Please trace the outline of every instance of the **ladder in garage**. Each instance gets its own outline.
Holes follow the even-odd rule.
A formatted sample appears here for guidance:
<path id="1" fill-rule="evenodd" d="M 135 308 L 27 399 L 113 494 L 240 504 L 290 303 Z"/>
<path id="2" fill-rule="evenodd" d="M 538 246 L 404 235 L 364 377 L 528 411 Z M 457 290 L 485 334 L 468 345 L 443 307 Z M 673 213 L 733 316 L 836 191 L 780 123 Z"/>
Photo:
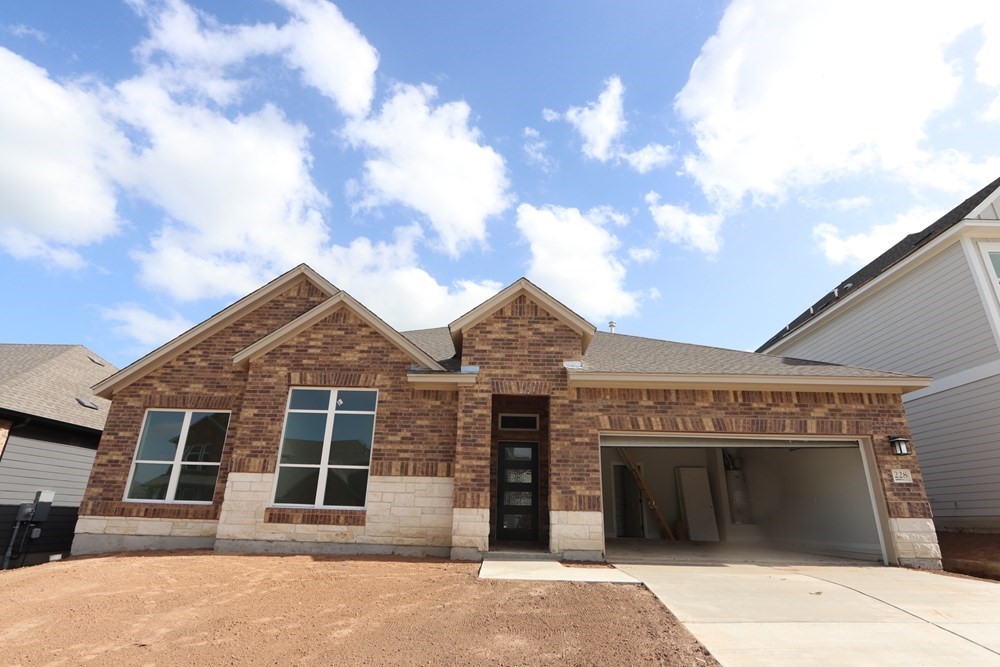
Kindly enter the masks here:
<path id="1" fill-rule="evenodd" d="M 624 448 L 618 447 L 617 450 L 621 458 L 628 468 L 635 480 L 648 506 L 652 509 L 660 529 L 661 537 L 676 540 L 675 536 L 667 523 L 663 517 L 650 492 L 639 469 L 632 460 Z"/>

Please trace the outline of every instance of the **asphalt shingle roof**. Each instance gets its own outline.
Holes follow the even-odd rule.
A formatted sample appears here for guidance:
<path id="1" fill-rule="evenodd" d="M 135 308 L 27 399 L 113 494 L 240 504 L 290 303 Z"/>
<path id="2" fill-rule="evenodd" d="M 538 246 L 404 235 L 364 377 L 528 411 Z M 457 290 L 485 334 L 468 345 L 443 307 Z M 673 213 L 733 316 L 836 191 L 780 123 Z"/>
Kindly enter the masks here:
<path id="1" fill-rule="evenodd" d="M 25 414 L 102 431 L 111 401 L 94 396 L 91 386 L 117 371 L 116 367 L 81 345 L 54 345 L 0 344 L 0 410 Z M 96 410 L 85 407 L 77 401 L 77 397 L 90 401 L 99 406 Z"/>
<path id="2" fill-rule="evenodd" d="M 758 348 L 757 352 L 765 350 L 810 320 L 819 315 L 828 307 L 880 275 L 963 220 L 978 206 L 1000 187 L 1000 178 L 992 182 L 924 229 L 907 236 L 871 262 L 840 283 L 835 290 L 828 292 L 811 307 L 792 320 L 789 324 Z"/>
<path id="3" fill-rule="evenodd" d="M 619 334 L 597 331 L 583 358 L 583 369 L 573 369 L 574 373 L 598 372 L 618 373 L 733 375 L 809 377 L 900 378 L 912 377 L 905 374 L 813 361 Z M 448 327 L 402 332 L 409 339 L 437 359 L 447 359 L 455 354 Z"/>

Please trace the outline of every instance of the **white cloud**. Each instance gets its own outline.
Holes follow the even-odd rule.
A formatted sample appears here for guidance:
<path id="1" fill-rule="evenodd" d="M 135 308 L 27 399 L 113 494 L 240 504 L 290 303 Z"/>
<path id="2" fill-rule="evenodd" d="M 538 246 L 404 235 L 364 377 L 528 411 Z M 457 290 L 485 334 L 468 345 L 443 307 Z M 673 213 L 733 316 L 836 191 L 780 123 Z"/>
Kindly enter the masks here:
<path id="1" fill-rule="evenodd" d="M 813 227 L 813 236 L 829 262 L 836 264 L 864 265 L 890 248 L 909 234 L 922 230 L 941 216 L 943 211 L 922 207 L 916 207 L 896 216 L 892 223 L 872 226 L 868 231 L 845 236 L 837 227 L 829 223 L 823 223 Z"/>
<path id="2" fill-rule="evenodd" d="M 75 248 L 99 241 L 115 233 L 121 223 L 117 212 L 116 191 L 111 175 L 126 150 L 124 139 L 102 113 L 99 98 L 74 84 L 63 86 L 50 79 L 47 72 L 8 50 L 0 48 L 0 81 L 4 81 L 4 93 L 0 97 L 0 247 L 18 259 L 37 258 L 47 263 L 73 268 L 85 264 Z"/>
<path id="3" fill-rule="evenodd" d="M 582 150 L 585 156 L 603 162 L 624 162 L 637 172 L 643 174 L 672 161 L 672 153 L 669 147 L 653 143 L 636 150 L 629 150 L 622 146 L 621 140 L 629 126 L 625 118 L 623 100 L 625 88 L 619 77 L 614 76 L 605 81 L 605 87 L 596 100 L 582 107 L 570 107 L 563 115 L 548 108 L 542 111 L 544 120 L 551 122 L 562 118 L 573 126 L 583 139 Z"/>
<path id="4" fill-rule="evenodd" d="M 626 268 L 617 255 L 619 240 L 604 227 L 610 221 L 620 218 L 621 214 L 614 214 L 606 208 L 597 209 L 583 213 L 577 209 L 554 206 L 536 207 L 523 203 L 517 209 L 517 227 L 530 245 L 531 255 L 527 276 L 582 315 L 596 321 L 634 314 L 638 309 L 638 298 L 636 294 L 625 289 Z"/>
<path id="5" fill-rule="evenodd" d="M 564 114 L 563 118 L 574 127 L 584 140 L 583 154 L 604 163 L 617 155 L 616 144 L 627 128 L 623 107 L 624 87 L 619 77 L 615 76 L 605 81 L 605 88 L 595 102 L 590 102 L 584 107 L 572 107 Z"/>
<path id="6" fill-rule="evenodd" d="M 979 164 L 969 156 L 934 149 L 928 140 L 929 123 L 955 104 L 963 82 L 962 61 L 949 51 L 959 36 L 977 26 L 985 27 L 977 75 L 981 81 L 1000 87 L 1000 66 L 984 53 L 997 53 L 999 9 L 994 1 L 943 4 L 925 3 L 912 12 L 910 3 L 856 0 L 834 3 L 796 3 L 735 0 L 726 10 L 715 35 L 705 43 L 686 84 L 675 100 L 677 113 L 690 124 L 698 150 L 685 158 L 685 168 L 713 200 L 732 203 L 749 195 L 759 201 L 780 201 L 789 190 L 852 174 L 882 172 L 920 187 L 965 193 L 985 182 L 981 172 L 997 167 Z"/>
<path id="7" fill-rule="evenodd" d="M 704 214 L 692 213 L 681 207 L 669 204 L 660 204 L 660 195 L 655 192 L 650 192 L 644 197 L 651 214 L 662 236 L 671 242 L 699 250 L 707 254 L 716 254 L 720 248 L 721 241 L 719 232 L 723 219 L 722 213 Z"/>
<path id="8" fill-rule="evenodd" d="M 486 238 L 486 220 L 507 210 L 512 202 L 504 159 L 492 147 L 480 143 L 481 135 L 478 129 L 469 125 L 470 107 L 464 102 L 449 102 L 434 106 L 437 90 L 427 84 L 420 86 L 398 85 L 376 116 L 349 122 L 344 134 L 352 144 L 366 148 L 376 155 L 365 161 L 363 183 L 354 207 L 358 210 L 367 210 L 394 203 L 401 203 L 423 213 L 434 230 L 443 249 L 455 257 L 472 242 L 484 242 Z"/>
<path id="9" fill-rule="evenodd" d="M 148 138 L 120 178 L 131 190 L 161 207 L 169 218 L 152 239 L 150 249 L 135 252 L 144 284 L 185 300 L 245 293 L 257 285 L 260 274 L 275 267 L 294 266 L 312 249 L 324 244 L 329 237 L 320 213 L 327 201 L 311 180 L 307 129 L 289 121 L 272 105 L 232 120 L 205 107 L 177 103 L 158 84 L 158 79 L 146 77 L 120 83 L 109 106 L 127 123 L 142 131 Z"/>
<path id="10" fill-rule="evenodd" d="M 112 323 L 112 331 L 118 334 L 136 341 L 145 346 L 156 347 L 170 340 L 191 328 L 194 324 L 176 312 L 172 312 L 168 317 L 159 316 L 136 304 L 128 303 L 102 309 L 101 315 L 104 320 Z"/>
<path id="11" fill-rule="evenodd" d="M 136 2 L 132 3 L 149 23 L 150 36 L 137 47 L 136 52 L 170 88 L 177 90 L 195 89 L 218 103 L 229 103 L 238 96 L 244 82 L 233 78 L 227 70 L 243 64 L 250 57 L 260 55 L 281 55 L 290 66 L 298 69 L 304 82 L 335 102 L 344 113 L 350 116 L 362 116 L 368 112 L 374 93 L 378 54 L 353 24 L 346 20 L 335 6 L 323 0 L 276 0 L 292 14 L 290 20 L 280 27 L 272 23 L 260 23 L 252 25 L 223 25 L 209 14 L 197 10 L 180 0 L 166 0 L 162 2 Z M 167 63 L 156 63 L 157 55 L 167 56 Z"/>
<path id="12" fill-rule="evenodd" d="M 643 248 L 633 247 L 628 250 L 629 257 L 634 263 L 641 264 L 657 259 L 659 253 L 654 248 Z"/>
<path id="13" fill-rule="evenodd" d="M 669 147 L 659 144 L 654 143 L 637 150 L 629 152 L 627 151 L 620 152 L 620 157 L 625 161 L 636 171 L 641 174 L 645 174 L 655 168 L 661 167 L 669 163 L 673 158 L 672 152 Z"/>
<path id="14" fill-rule="evenodd" d="M 16 37 L 30 37 L 42 43 L 47 43 L 48 35 L 44 32 L 23 24 L 10 24 L 5 27 L 8 32 Z"/>
<path id="15" fill-rule="evenodd" d="M 336 102 L 345 113 L 351 116 L 362 116 L 368 112 L 373 97 L 375 84 L 374 76 L 378 66 L 378 54 L 354 25 L 345 19 L 333 4 L 320 0 L 278 0 L 297 17 L 284 28 L 288 41 L 287 61 L 300 69 L 306 82 Z"/>
<path id="16" fill-rule="evenodd" d="M 555 166 L 555 162 L 547 153 L 549 145 L 547 141 L 543 140 L 538 130 L 530 127 L 525 127 L 523 131 L 524 142 L 523 147 L 528 163 L 537 166 L 544 172 L 549 172 L 553 170 Z"/>
<path id="17" fill-rule="evenodd" d="M 324 250 L 314 259 L 310 260 L 311 265 L 335 284 L 360 300 L 391 325 L 400 330 L 443 326 L 495 294 L 503 285 L 494 281 L 457 280 L 450 285 L 441 284 L 420 266 L 415 248 L 423 233 L 418 225 L 396 229 L 393 242 L 373 242 L 366 238 L 357 238 L 346 246 L 334 246 Z"/>

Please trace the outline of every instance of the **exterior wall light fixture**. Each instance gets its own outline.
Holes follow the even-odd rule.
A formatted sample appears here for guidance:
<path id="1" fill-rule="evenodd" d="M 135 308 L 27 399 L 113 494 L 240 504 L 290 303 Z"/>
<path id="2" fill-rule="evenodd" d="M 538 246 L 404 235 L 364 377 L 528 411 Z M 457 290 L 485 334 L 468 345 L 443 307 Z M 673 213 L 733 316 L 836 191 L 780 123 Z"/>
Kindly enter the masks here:
<path id="1" fill-rule="evenodd" d="M 893 454 L 901 456 L 906 455 L 910 453 L 910 439 L 902 436 L 889 436 L 889 441 L 892 447 Z"/>

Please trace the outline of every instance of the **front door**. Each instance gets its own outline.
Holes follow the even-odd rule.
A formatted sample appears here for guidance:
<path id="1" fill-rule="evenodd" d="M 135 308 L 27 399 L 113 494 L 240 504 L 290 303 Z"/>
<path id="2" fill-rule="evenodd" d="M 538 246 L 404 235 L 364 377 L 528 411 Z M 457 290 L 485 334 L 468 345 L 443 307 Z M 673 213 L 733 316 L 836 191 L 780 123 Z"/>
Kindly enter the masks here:
<path id="1" fill-rule="evenodd" d="M 497 540 L 537 541 L 539 536 L 538 525 L 538 442 L 499 441 L 498 445 L 499 459 L 498 465 Z"/>

